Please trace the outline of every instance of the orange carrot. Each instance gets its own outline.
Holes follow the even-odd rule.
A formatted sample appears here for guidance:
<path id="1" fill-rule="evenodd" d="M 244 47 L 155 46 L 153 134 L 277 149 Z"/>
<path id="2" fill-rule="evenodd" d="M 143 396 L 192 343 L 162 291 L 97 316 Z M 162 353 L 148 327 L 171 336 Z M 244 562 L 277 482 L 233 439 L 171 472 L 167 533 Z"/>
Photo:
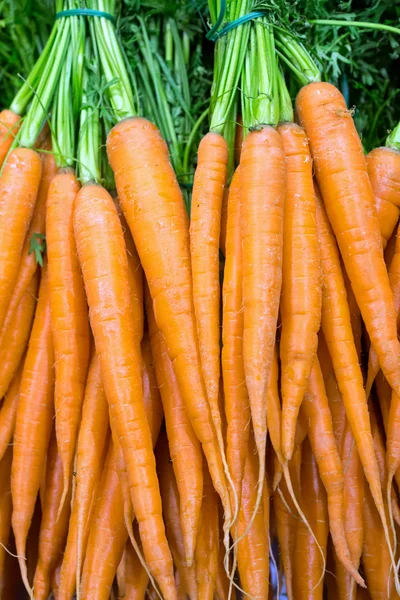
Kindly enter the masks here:
<path id="1" fill-rule="evenodd" d="M 194 555 L 203 494 L 203 479 L 201 446 L 194 432 L 186 411 L 171 361 L 169 357 L 164 338 L 155 321 L 151 300 L 146 302 L 150 336 L 155 365 L 156 374 L 164 409 L 169 446 L 174 472 L 179 493 L 179 510 L 181 517 L 182 532 L 187 562 L 191 565 Z"/>
<path id="2" fill-rule="evenodd" d="M 102 380 L 110 411 L 110 420 L 113 433 L 121 442 L 128 475 L 132 503 L 139 525 L 146 560 L 150 570 L 159 584 L 166 600 L 175 598 L 175 590 L 172 561 L 165 534 L 162 511 L 150 430 L 145 413 L 141 374 L 141 358 L 138 354 L 139 346 L 134 328 L 128 278 L 128 264 L 122 229 L 112 198 L 102 187 L 95 185 L 84 185 L 75 199 L 74 226 L 78 254 L 83 274 L 90 312 L 90 319 L 100 364 Z M 107 250 L 103 253 L 98 252 L 98 241 L 100 235 Z"/>
<path id="3" fill-rule="evenodd" d="M 277 127 L 283 143 L 287 161 L 287 187 L 285 196 L 282 294 L 280 309 L 282 322 L 280 346 L 281 365 L 282 415 L 282 450 L 286 459 L 290 459 L 294 448 L 295 428 L 298 412 L 303 399 L 318 343 L 318 333 L 321 321 L 321 284 L 319 250 L 316 229 L 316 212 L 312 173 L 312 163 L 307 139 L 303 129 L 294 123 L 286 123 Z"/>
<path id="4" fill-rule="evenodd" d="M 17 148 L 11 152 L 3 170 L 0 180 L 0 330 L 3 325 L 6 316 L 6 312 L 17 277 L 21 254 L 25 238 L 33 212 L 37 196 L 41 175 L 41 161 L 37 153 L 33 150 L 22 148 Z"/>
<path id="5" fill-rule="evenodd" d="M 61 557 L 58 561 L 56 566 L 53 571 L 51 578 L 51 591 L 54 598 L 54 600 L 59 600 L 59 590 L 61 575 L 62 560 Z"/>
<path id="6" fill-rule="evenodd" d="M 168 149 L 156 127 L 147 120 L 140 118 L 131 118 L 118 123 L 110 132 L 107 142 L 108 156 L 113 169 L 120 201 L 131 231 L 149 285 L 156 322 L 165 339 L 189 417 L 196 434 L 202 444 L 215 487 L 222 500 L 228 525 L 231 520 L 229 496 L 225 478 L 223 461 L 224 449 L 219 446 L 213 424 L 202 375 L 193 303 L 188 221 L 181 191 L 169 161 Z"/>
<path id="7" fill-rule="evenodd" d="M 216 600 L 228 600 L 229 596 L 229 592 L 230 584 L 228 576 L 225 567 L 224 563 L 225 559 L 225 553 L 223 543 L 223 512 L 221 503 L 219 503 L 219 517 L 220 525 L 219 529 L 218 562 L 218 566 L 215 583 L 215 592 L 214 592 Z M 193 600 L 192 596 L 189 600 Z"/>
<path id="8" fill-rule="evenodd" d="M 124 556 L 125 556 L 125 593 L 124 600 L 144 600 L 145 594 L 149 579 L 147 574 L 140 561 L 129 539 L 126 544 Z M 135 537 L 137 538 L 138 530 Z"/>
<path id="9" fill-rule="evenodd" d="M 278 459 L 282 462 L 281 429 L 282 418 L 281 409 L 281 404 L 278 387 L 279 379 L 279 368 L 277 354 L 277 350 L 275 349 L 270 375 L 270 376 L 266 399 L 267 409 L 267 421 L 269 434 L 273 448 Z"/>
<path id="10" fill-rule="evenodd" d="M 243 333 L 243 353 L 244 369 L 249 398 L 254 434 L 259 460 L 259 472 L 257 501 L 254 506 L 255 515 L 261 501 L 264 482 L 267 432 L 266 395 L 273 356 L 282 280 L 283 220 L 283 213 L 286 183 L 286 160 L 281 138 L 273 127 L 266 127 L 259 131 L 253 131 L 245 139 L 242 149 L 240 168 L 240 212 L 242 235 L 242 262 L 243 268 L 242 283 L 244 328 Z"/>
<path id="11" fill-rule="evenodd" d="M 0 461 L 1 461 L 11 441 L 14 432 L 17 408 L 19 399 L 20 385 L 24 360 L 22 359 L 21 363 L 7 392 L 0 410 Z"/>
<path id="12" fill-rule="evenodd" d="M 326 552 L 329 529 L 326 493 L 320 478 L 318 467 L 309 442 L 305 440 L 302 449 L 301 482 L 301 507 L 311 527 L 320 548 L 322 548 L 323 554 L 326 560 Z M 300 520 L 297 525 L 294 558 L 294 573 L 293 577 L 294 597 L 298 600 L 315 600 L 323 598 L 323 572 L 324 566 L 321 553 L 304 522 Z"/>
<path id="13" fill-rule="evenodd" d="M 155 361 L 152 352 L 149 332 L 145 332 L 141 345 L 142 363 L 142 371 L 143 393 L 144 402 L 147 419 L 151 431 L 153 447 L 155 446 L 158 438 L 164 415 L 163 405 L 160 393 L 160 388 L 162 384 L 158 382 L 156 375 Z"/>
<path id="14" fill-rule="evenodd" d="M 228 213 L 229 200 L 230 188 L 225 187 L 222 201 L 221 214 L 221 223 L 220 232 L 219 247 L 224 257 L 226 253 L 226 233 Z"/>
<path id="15" fill-rule="evenodd" d="M 322 330 L 319 334 L 318 357 L 324 381 L 325 388 L 331 414 L 333 430 L 338 449 L 341 448 L 343 437 L 346 425 L 346 413 L 342 397 L 336 379 L 333 365 Z"/>
<path id="16" fill-rule="evenodd" d="M 72 219 L 74 202 L 80 186 L 72 169 L 58 172 L 51 183 L 48 193 L 46 219 L 46 236 L 49 272 L 50 300 L 55 359 L 55 392 L 56 430 L 58 450 L 63 464 L 64 482 L 64 491 L 60 506 L 60 511 L 71 483 L 71 473 L 81 412 L 89 355 L 89 328 L 85 295 L 75 244 Z"/>
<path id="17" fill-rule="evenodd" d="M 21 381 L 14 436 L 11 486 L 13 506 L 12 523 L 23 582 L 29 592 L 29 587 L 25 559 L 26 540 L 34 511 L 35 504 L 41 481 L 54 417 L 54 384 L 53 365 L 54 365 L 47 267 L 46 263 L 42 271 L 38 303 Z"/>
<path id="18" fill-rule="evenodd" d="M 0 579 L 2 578 L 4 570 L 5 559 L 11 528 L 11 523 L 12 505 L 10 484 L 12 455 L 12 448 L 9 447 L 0 461 L 0 539 Z"/>
<path id="19" fill-rule="evenodd" d="M 70 510 L 71 487 L 70 487 L 64 504 L 59 514 L 60 501 L 63 493 L 63 486 L 64 480 L 62 460 L 58 450 L 55 432 L 50 443 L 46 472 L 46 483 L 39 537 L 38 560 L 33 583 L 33 589 L 35 600 L 47 600 L 50 591 L 51 575 L 57 564 L 63 552 L 67 536 Z"/>
<path id="20" fill-rule="evenodd" d="M 227 220 L 226 241 L 226 256 L 223 285 L 222 300 L 222 355 L 221 355 L 225 404 L 225 412 L 227 420 L 227 459 L 229 468 L 235 488 L 239 506 L 240 505 L 241 487 L 248 444 L 250 413 L 248 394 L 245 379 L 243 359 L 243 327 L 242 294 L 242 274 L 240 210 L 240 176 L 238 167 L 233 176 L 230 188 Z"/>
<path id="21" fill-rule="evenodd" d="M 12 111 L 5 109 L 0 112 L 0 169 L 9 151 L 20 126 L 20 117 Z"/>
<path id="22" fill-rule="evenodd" d="M 219 441 L 220 447 L 223 447 L 221 420 L 218 404 L 218 397 L 220 373 L 220 293 L 219 270 L 219 239 L 220 235 L 222 202 L 227 178 L 228 147 L 223 135 L 209 131 L 201 140 L 198 150 L 198 159 L 193 186 L 190 221 L 190 249 L 192 272 L 194 306 L 202 371 L 208 400 L 214 425 Z"/>

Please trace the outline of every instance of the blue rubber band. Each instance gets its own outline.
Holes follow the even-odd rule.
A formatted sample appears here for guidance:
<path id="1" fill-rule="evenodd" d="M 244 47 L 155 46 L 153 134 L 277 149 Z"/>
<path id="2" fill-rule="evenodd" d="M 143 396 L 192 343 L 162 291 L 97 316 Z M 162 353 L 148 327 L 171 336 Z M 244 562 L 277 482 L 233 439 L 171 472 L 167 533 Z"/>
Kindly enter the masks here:
<path id="1" fill-rule="evenodd" d="M 220 31 L 216 31 L 222 22 L 224 17 L 226 5 L 225 4 L 225 0 L 224 1 L 221 6 L 221 10 L 219 14 L 218 18 L 215 24 L 211 30 L 206 34 L 207 39 L 215 42 L 222 37 L 237 27 L 257 18 L 262 17 L 266 15 L 266 11 L 260 10 L 253 11 L 231 22 L 226 24 Z M 224 10 L 222 10 L 222 5 L 225 5 Z"/>
<path id="2" fill-rule="evenodd" d="M 57 20 L 63 18 L 78 16 L 95 17 L 104 18 L 114 23 L 116 20 L 114 16 L 110 13 L 94 9 L 87 9 L 84 8 L 80 9 L 74 9 L 64 10 L 56 13 L 55 19 Z"/>

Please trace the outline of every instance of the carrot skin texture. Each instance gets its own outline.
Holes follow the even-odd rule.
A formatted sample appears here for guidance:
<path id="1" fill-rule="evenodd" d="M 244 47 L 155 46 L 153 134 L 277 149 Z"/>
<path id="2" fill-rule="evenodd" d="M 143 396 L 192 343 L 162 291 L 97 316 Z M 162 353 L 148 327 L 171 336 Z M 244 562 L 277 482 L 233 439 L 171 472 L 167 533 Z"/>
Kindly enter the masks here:
<path id="1" fill-rule="evenodd" d="M 321 283 L 319 249 L 316 228 L 316 214 L 311 157 L 307 139 L 303 129 L 294 123 L 279 125 L 278 130 L 282 140 L 287 161 L 287 180 L 284 210 L 284 230 L 282 295 L 280 307 L 282 326 L 280 345 L 281 360 L 282 416 L 282 447 L 285 458 L 290 458 L 294 448 L 295 426 L 299 409 L 305 393 L 318 343 L 318 333 L 321 321 Z"/>
<path id="2" fill-rule="evenodd" d="M 50 592 L 51 575 L 63 552 L 67 536 L 70 513 L 71 488 L 70 488 L 60 514 L 58 515 L 64 480 L 62 460 L 57 447 L 56 437 L 54 433 L 49 449 L 46 473 L 46 483 L 39 537 L 38 560 L 33 585 L 35 600 L 46 600 Z"/>
<path id="3" fill-rule="evenodd" d="M 85 185 L 75 199 L 74 223 L 75 237 L 88 300 L 91 325 L 99 358 L 103 383 L 110 411 L 110 421 L 113 432 L 123 443 L 123 451 L 127 469 L 132 503 L 139 525 L 146 561 L 167 600 L 175 598 L 175 592 L 172 563 L 162 519 L 162 510 L 150 429 L 146 417 L 143 395 L 141 373 L 141 358 L 138 354 L 139 345 L 136 341 L 130 299 L 126 250 L 121 225 L 112 199 L 105 189 L 95 185 Z M 109 251 L 105 254 L 98 253 L 97 239 L 100 234 Z"/>
<path id="4" fill-rule="evenodd" d="M 58 449 L 64 468 L 64 496 L 71 483 L 71 472 L 79 426 L 89 357 L 89 325 L 84 287 L 79 267 L 73 228 L 73 210 L 75 198 L 79 190 L 80 185 L 73 171 L 67 170 L 57 174 L 52 181 L 48 192 L 46 216 L 46 236 L 49 276 L 51 312 L 55 359 L 55 395 L 56 429 Z"/>
<path id="5" fill-rule="evenodd" d="M 125 559 L 125 593 L 124 600 L 144 600 L 149 578 L 138 557 L 129 539 L 126 544 L 124 555 Z"/>
<path id="6" fill-rule="evenodd" d="M 218 393 L 220 374 L 220 292 L 219 269 L 219 242 L 221 226 L 221 216 L 222 204 L 227 175 L 228 151 L 227 143 L 222 135 L 210 131 L 202 138 L 198 150 L 198 160 L 193 185 L 189 233 L 193 288 L 193 296 L 202 371 L 214 426 L 218 435 L 222 437 L 221 426 L 221 418 L 218 405 Z"/>
<path id="7" fill-rule="evenodd" d="M 3 578 L 6 550 L 9 540 L 11 529 L 12 500 L 11 497 L 11 475 L 12 453 L 12 448 L 8 447 L 0 462 L 0 480 L 1 484 L 0 495 L 0 573 L 0 579 Z"/>
<path id="8" fill-rule="evenodd" d="M 147 304 L 147 311 L 151 344 L 152 348 L 157 379 L 163 403 L 169 447 L 176 483 L 179 493 L 179 509 L 186 559 L 189 565 L 193 562 L 203 494 L 203 474 L 201 445 L 194 432 L 185 408 L 171 360 L 170 360 L 164 338 L 156 324 L 150 300 Z"/>
<path id="9" fill-rule="evenodd" d="M 326 492 L 319 475 L 318 467 L 309 442 L 305 440 L 302 449 L 301 479 L 302 495 L 301 507 L 321 548 L 326 560 L 327 544 L 329 529 Z M 323 600 L 323 578 L 318 585 L 324 567 L 320 551 L 305 524 L 300 520 L 297 525 L 294 558 L 294 595 L 297 600 Z"/>
<path id="10" fill-rule="evenodd" d="M 318 354 L 318 359 L 323 377 L 327 397 L 331 414 L 333 430 L 338 449 L 342 448 L 342 441 L 346 426 L 346 413 L 342 397 L 336 379 L 334 369 L 327 345 L 323 334 L 322 330 L 319 335 Z"/>
<path id="11" fill-rule="evenodd" d="M 373 191 L 368 176 L 367 167 L 360 140 L 350 113 L 341 94 L 333 85 L 326 83 L 311 83 L 300 90 L 296 102 L 297 112 L 309 138 L 316 174 L 330 221 L 336 237 L 347 272 L 372 344 L 377 352 L 382 369 L 393 389 L 400 395 L 400 346 L 397 335 L 394 305 L 384 261 L 379 226 L 375 208 Z M 370 285 L 378 280 L 380 285 Z"/>
<path id="12" fill-rule="evenodd" d="M 243 358 L 243 334 L 242 287 L 242 243 L 240 219 L 240 181 L 239 168 L 233 176 L 230 188 L 227 218 L 225 263 L 222 298 L 222 351 L 221 358 L 226 417 L 227 421 L 227 461 L 235 488 L 239 506 L 240 505 L 241 487 L 248 445 L 250 414 L 250 408 L 245 378 Z"/>
<path id="13" fill-rule="evenodd" d="M 15 537 L 18 557 L 25 556 L 26 539 L 28 534 L 41 481 L 51 434 L 54 415 L 54 360 L 51 323 L 49 291 L 47 268 L 45 263 L 42 274 L 37 307 L 22 375 L 13 444 L 13 459 L 11 481 L 11 488 L 13 505 L 12 524 Z M 25 570 L 25 561 L 21 558 L 20 563 L 22 575 Z"/>
<path id="14" fill-rule="evenodd" d="M 7 109 L 5 109 L 0 112 L 0 169 L 10 149 L 16 135 L 19 129 L 20 123 L 20 116 L 11 111 Z"/>
<path id="15" fill-rule="evenodd" d="M 2 328 L 6 315 L 7 309 L 16 280 L 23 246 L 25 238 L 33 212 L 38 192 L 42 170 L 40 156 L 33 150 L 22 148 L 16 148 L 11 152 L 3 170 L 0 182 L 0 329 Z"/>
<path id="16" fill-rule="evenodd" d="M 155 447 L 160 431 L 164 416 L 164 411 L 160 391 L 161 384 L 159 384 L 156 375 L 155 362 L 152 351 L 149 332 L 146 332 L 141 343 L 142 367 L 142 373 L 143 393 L 145 410 L 151 433 L 153 447 Z"/>
<path id="17" fill-rule="evenodd" d="M 12 439 L 15 427 L 16 415 L 19 398 L 20 386 L 24 360 L 22 360 L 17 372 L 4 398 L 4 400 L 0 410 L 0 461 L 2 460 Z"/>
<path id="18" fill-rule="evenodd" d="M 227 521 L 230 522 L 230 503 L 221 454 L 213 424 L 202 375 L 194 311 L 190 257 L 188 220 L 181 192 L 169 160 L 167 147 L 156 127 L 147 120 L 140 118 L 132 118 L 121 122 L 112 129 L 107 139 L 107 149 L 110 163 L 113 169 L 120 202 L 131 231 L 149 285 L 156 322 L 164 336 L 184 400 L 193 428 L 203 447 L 215 487 L 223 503 Z"/>

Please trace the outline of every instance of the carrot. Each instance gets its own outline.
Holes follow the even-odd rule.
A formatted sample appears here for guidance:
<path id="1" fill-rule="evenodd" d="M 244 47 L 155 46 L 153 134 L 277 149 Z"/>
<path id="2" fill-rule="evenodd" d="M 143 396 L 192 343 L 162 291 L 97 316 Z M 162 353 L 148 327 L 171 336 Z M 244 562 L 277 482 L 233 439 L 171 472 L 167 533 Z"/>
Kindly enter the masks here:
<path id="1" fill-rule="evenodd" d="M 221 503 L 219 503 L 219 533 L 218 556 L 218 567 L 215 582 L 215 591 L 214 593 L 216 600 L 228 600 L 229 596 L 230 583 L 227 572 L 225 569 L 225 553 L 223 545 L 223 511 Z"/>
<path id="2" fill-rule="evenodd" d="M 280 135 L 271 127 L 266 127 L 259 131 L 252 131 L 244 141 L 241 155 L 240 174 L 242 249 L 242 283 L 244 328 L 243 333 L 243 353 L 244 369 L 256 445 L 259 458 L 259 472 L 257 501 L 254 506 L 255 515 L 262 498 L 262 489 L 264 484 L 267 431 L 266 396 L 270 371 L 272 365 L 282 280 L 283 218 L 286 181 L 286 159 Z"/>
<path id="3" fill-rule="evenodd" d="M 397 336 L 393 299 L 384 262 L 379 227 L 375 209 L 373 192 L 368 176 L 367 167 L 361 144 L 351 114 L 347 109 L 343 96 L 333 85 L 326 83 L 311 83 L 300 90 L 296 103 L 299 118 L 309 138 L 316 174 L 330 221 L 332 225 L 351 284 L 372 344 L 376 351 L 383 371 L 393 389 L 400 395 L 400 346 Z M 371 286 L 371 281 L 379 281 L 379 286 Z"/>
<path id="4" fill-rule="evenodd" d="M 269 587 L 269 544 L 266 524 L 269 520 L 269 514 L 265 515 L 265 508 L 269 506 L 269 501 L 261 503 L 252 522 L 255 507 L 257 502 L 258 490 L 258 476 L 259 470 L 258 457 L 252 433 L 249 438 L 248 451 L 246 459 L 242 488 L 241 503 L 238 521 L 238 531 L 237 560 L 241 586 L 245 593 L 258 600 L 268 599 Z M 263 490 L 263 499 L 268 498 L 268 490 L 264 481 Z M 247 535 L 240 539 L 247 530 Z"/>
<path id="5" fill-rule="evenodd" d="M 343 400 L 337 382 L 332 362 L 323 333 L 321 330 L 319 334 L 318 353 L 318 358 L 320 365 L 331 414 L 333 430 L 338 449 L 340 449 L 346 425 L 346 414 Z"/>
<path id="6" fill-rule="evenodd" d="M 193 304 L 192 279 L 190 263 L 189 234 L 188 220 L 181 191 L 169 161 L 168 149 L 156 127 L 147 120 L 140 118 L 131 118 L 118 123 L 110 132 L 107 142 L 107 148 L 110 164 L 113 169 L 120 202 L 130 228 L 150 289 L 156 322 L 165 339 L 189 417 L 205 453 L 214 485 L 223 503 L 228 526 L 231 520 L 229 497 L 223 466 L 224 449 L 219 446 L 213 424 L 202 375 Z"/>
<path id="7" fill-rule="evenodd" d="M 164 433 L 161 433 L 156 449 L 157 461 L 157 467 L 163 503 L 163 511 L 166 527 L 167 536 L 171 549 L 176 569 L 180 574 L 184 588 L 191 600 L 199 598 L 206 600 L 207 596 L 201 595 L 200 586 L 197 590 L 196 574 L 197 572 L 195 565 L 187 565 L 182 526 L 182 516 L 180 515 L 179 496 L 177 484 L 172 466 L 169 452 L 167 439 Z M 207 547 L 203 544 L 207 541 L 199 538 L 203 531 L 199 529 L 198 545 L 196 545 L 196 562 L 198 557 L 198 549 L 201 548 L 205 551 Z M 212 513 L 210 527 L 214 522 L 216 516 Z M 203 561 L 210 557 L 202 556 Z M 215 548 L 213 548 L 211 554 L 214 552 Z M 211 578 L 214 573 L 210 573 Z M 209 492 L 208 488 L 205 492 Z"/>
<path id="8" fill-rule="evenodd" d="M 46 483 L 39 537 L 38 560 L 33 583 L 33 589 L 35 600 L 47 600 L 50 591 L 51 575 L 57 564 L 63 552 L 67 536 L 70 510 L 71 487 L 70 487 L 64 504 L 59 514 L 60 501 L 63 493 L 64 478 L 62 460 L 58 450 L 55 431 L 50 444 L 46 472 Z"/>
<path id="9" fill-rule="evenodd" d="M 11 530 L 11 523 L 12 505 L 10 484 L 12 456 L 12 448 L 8 447 L 0 462 L 0 545 L 0 579 L 2 578 L 4 570 L 5 558 Z"/>
<path id="10" fill-rule="evenodd" d="M 198 150 L 198 159 L 193 186 L 190 221 L 190 251 L 192 271 L 193 297 L 202 372 L 213 422 L 222 449 L 223 443 L 218 397 L 220 372 L 220 293 L 219 270 L 219 245 L 222 204 L 227 175 L 228 151 L 227 143 L 222 135 L 210 131 L 201 140 Z"/>
<path id="11" fill-rule="evenodd" d="M 374 193 L 376 210 L 378 218 L 382 241 L 383 248 L 385 249 L 399 218 L 400 212 L 400 152 L 392 148 L 384 147 L 380 147 L 371 151 L 366 157 L 369 179 Z"/>
<path id="12" fill-rule="evenodd" d="M 52 153 L 45 153 L 43 161 L 42 176 L 40 182 L 37 198 L 31 222 L 23 245 L 15 286 L 12 292 L 3 326 L 1 331 L 0 344 L 1 345 L 9 324 L 38 267 L 37 257 L 35 252 L 31 252 L 31 243 L 35 236 L 39 242 L 41 236 L 45 234 L 45 221 L 47 197 L 48 192 L 51 182 L 56 174 L 57 170 L 54 157 Z"/>
<path id="13" fill-rule="evenodd" d="M 127 469 L 132 502 L 139 525 L 146 561 L 167 600 L 175 597 L 172 560 L 165 535 L 160 497 L 150 431 L 145 412 L 140 368 L 141 360 L 137 350 L 139 346 L 135 334 L 128 279 L 128 264 L 122 230 L 112 198 L 104 189 L 96 185 L 84 185 L 75 199 L 74 226 L 78 254 L 83 274 L 90 312 L 90 319 L 100 364 L 103 385 L 109 406 L 111 429 L 121 442 Z M 98 239 L 100 235 L 107 249 L 105 253 L 98 253 Z M 142 460 L 137 460 L 139 454 Z"/>
<path id="14" fill-rule="evenodd" d="M 89 355 L 89 328 L 85 295 L 75 244 L 72 219 L 74 202 L 80 186 L 73 171 L 68 169 L 57 174 L 52 181 L 48 193 L 46 219 L 46 236 L 49 272 L 50 300 L 55 359 L 55 394 L 56 430 L 58 450 L 63 464 L 64 482 L 64 490 L 60 506 L 60 512 L 71 484 L 71 473 L 81 413 Z"/>
<path id="15" fill-rule="evenodd" d="M 344 529 L 344 482 L 343 469 L 333 432 L 332 421 L 322 375 L 317 356 L 311 372 L 307 391 L 303 400 L 302 409 L 309 423 L 308 436 L 319 470 L 320 476 L 327 493 L 329 522 L 330 531 L 338 559 L 360 585 L 365 585 L 352 562 Z"/>
<path id="16" fill-rule="evenodd" d="M 187 564 L 191 565 L 193 560 L 203 495 L 203 478 L 201 446 L 194 432 L 186 411 L 171 360 L 170 360 L 164 338 L 155 321 L 151 300 L 148 295 L 146 303 L 150 337 L 157 379 L 161 395 L 165 416 L 169 447 L 177 486 L 179 493 L 179 512 L 181 516 L 181 524 Z"/>
<path id="17" fill-rule="evenodd" d="M 38 560 L 38 555 L 39 535 L 41 523 L 42 512 L 41 507 L 42 501 L 39 497 L 36 502 L 31 524 L 28 535 L 27 542 L 26 556 L 27 560 L 27 571 L 29 584 L 32 586 Z"/>
<path id="18" fill-rule="evenodd" d="M 287 161 L 287 185 L 284 208 L 284 235 L 283 258 L 282 296 L 280 308 L 282 321 L 282 328 L 280 344 L 281 365 L 282 421 L 282 450 L 286 459 L 290 459 L 294 448 L 295 426 L 300 406 L 303 399 L 314 358 L 317 352 L 318 338 L 317 334 L 321 324 L 321 284 L 319 250 L 316 229 L 316 212 L 312 173 L 312 162 L 306 136 L 303 129 L 294 123 L 286 123 L 277 127 L 283 143 Z"/>
<path id="19" fill-rule="evenodd" d="M 266 397 L 267 417 L 267 421 L 269 434 L 273 448 L 278 459 L 281 463 L 283 461 L 281 439 L 281 425 L 282 419 L 281 408 L 281 404 L 278 386 L 279 382 L 279 368 L 277 354 L 277 350 L 275 349 L 270 375 L 268 388 Z"/>
<path id="20" fill-rule="evenodd" d="M 224 257 L 226 253 L 226 234 L 228 213 L 229 199 L 230 189 L 229 187 L 225 187 L 223 196 L 222 200 L 221 215 L 221 222 L 219 243 L 219 247 Z"/>
<path id="21" fill-rule="evenodd" d="M 0 461 L 2 460 L 12 439 L 15 426 L 16 415 L 19 398 L 20 386 L 24 361 L 23 359 L 4 398 L 4 400 L 0 410 Z"/>
<path id="22" fill-rule="evenodd" d="M 146 331 L 141 344 L 142 362 L 142 371 L 143 393 L 145 410 L 151 433 L 153 446 L 155 446 L 158 438 L 164 415 L 163 406 L 160 391 L 160 384 L 156 376 L 156 372 L 155 363 L 152 352 L 149 332 Z"/>
<path id="23" fill-rule="evenodd" d="M 9 151 L 20 126 L 20 117 L 12 111 L 5 109 L 0 112 L 0 169 Z"/>
<path id="24" fill-rule="evenodd" d="M 242 245 L 240 219 L 240 177 L 238 168 L 233 175 L 229 195 L 226 236 L 226 257 L 224 273 L 222 299 L 222 352 L 221 356 L 225 405 L 225 412 L 227 420 L 227 459 L 238 501 L 240 506 L 241 487 L 248 444 L 250 413 L 248 394 L 245 379 L 243 359 L 243 322 L 242 299 L 242 262 L 241 251 Z"/>
<path id="25" fill-rule="evenodd" d="M 14 435 L 11 486 L 13 506 L 12 523 L 21 572 L 25 587 L 30 591 L 25 561 L 26 540 L 34 511 L 37 495 L 40 485 L 53 423 L 54 409 L 54 380 L 53 369 L 54 365 L 47 266 L 45 263 L 42 273 L 38 303 L 22 375 Z"/>
<path id="26" fill-rule="evenodd" d="M 82 562 L 86 547 L 90 521 L 94 505 L 94 498 L 99 482 L 103 466 L 105 452 L 108 447 L 108 430 L 109 420 L 108 407 L 102 384 L 98 357 L 93 352 L 89 367 L 82 411 L 82 418 L 77 445 L 75 471 L 76 475 L 71 517 L 66 547 L 61 572 L 61 582 L 59 590 L 59 600 L 69 600 L 75 592 L 76 580 L 80 576 L 82 568 Z"/>
<path id="27" fill-rule="evenodd" d="M 33 212 L 37 196 L 41 175 L 41 162 L 37 153 L 33 150 L 22 148 L 17 148 L 11 152 L 3 170 L 0 180 L 0 330 L 3 325 L 6 316 L 6 312 L 16 280 L 23 246 L 25 238 Z"/>
<path id="28" fill-rule="evenodd" d="M 370 486 L 373 497 L 384 526 L 387 527 L 379 476 L 378 468 L 373 448 L 367 403 L 363 383 L 362 375 L 354 342 L 349 311 L 340 263 L 339 255 L 333 234 L 322 205 L 320 197 L 316 193 L 317 219 L 317 228 L 320 247 L 323 278 L 322 328 L 332 361 L 339 389 L 341 393 L 348 420 L 353 433 L 366 478 Z"/>
<path id="29" fill-rule="evenodd" d="M 32 323 L 36 307 L 36 297 L 39 284 L 39 272 L 31 280 L 17 308 L 4 333 L 4 339 L 0 347 L 0 396 L 4 395 L 7 391 L 20 364 L 27 345 L 31 331 Z"/>
<path id="30" fill-rule="evenodd" d="M 327 503 L 327 496 L 319 475 L 317 463 L 308 440 L 305 440 L 302 449 L 301 480 L 301 507 L 310 525 L 326 560 L 326 552 L 329 529 Z M 314 600 L 323 598 L 323 580 L 322 575 L 324 567 L 320 551 L 303 521 L 299 521 L 297 525 L 294 558 L 294 574 L 293 579 L 294 595 L 297 600 Z"/>
<path id="31" fill-rule="evenodd" d="M 238 115 L 237 118 L 235 136 L 234 155 L 236 164 L 240 164 L 240 160 L 243 142 L 244 133 L 243 124 L 243 120 L 241 115 Z"/>
<path id="32" fill-rule="evenodd" d="M 144 600 L 145 594 L 149 579 L 147 574 L 140 561 L 129 539 L 126 544 L 124 556 L 125 556 L 125 600 Z M 136 537 L 138 532 L 136 532 Z"/>
<path id="33" fill-rule="evenodd" d="M 350 317 L 353 336 L 359 362 L 361 362 L 362 342 L 363 331 L 361 313 L 356 300 L 351 284 L 351 282 L 345 269 L 342 264 L 342 270 L 346 291 L 348 307 L 349 307 Z"/>
<path id="34" fill-rule="evenodd" d="M 61 574 L 62 561 L 61 557 L 57 563 L 56 567 L 55 567 L 51 576 L 51 590 L 54 600 L 59 600 L 59 590 Z"/>
<path id="35" fill-rule="evenodd" d="M 116 467 L 113 442 L 110 440 L 109 448 L 99 488 L 90 529 L 83 568 L 81 588 L 81 598 L 95 600 L 108 600 L 111 587 L 128 538 L 128 533 L 125 526 L 123 500 L 121 488 Z"/>

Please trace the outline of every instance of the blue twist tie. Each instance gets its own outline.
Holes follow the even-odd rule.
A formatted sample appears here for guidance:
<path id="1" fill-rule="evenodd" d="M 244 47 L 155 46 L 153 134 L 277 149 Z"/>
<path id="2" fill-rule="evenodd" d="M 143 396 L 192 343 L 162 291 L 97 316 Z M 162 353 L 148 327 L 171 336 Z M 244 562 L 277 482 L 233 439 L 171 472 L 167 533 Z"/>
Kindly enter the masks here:
<path id="1" fill-rule="evenodd" d="M 80 9 L 74 9 L 64 10 L 57 13 L 55 17 L 56 20 L 69 17 L 78 16 L 95 17 L 104 18 L 114 23 L 116 20 L 114 16 L 110 13 L 94 9 L 87 9 L 84 8 Z"/>
<path id="2" fill-rule="evenodd" d="M 225 14 L 226 6 L 226 0 L 222 0 L 221 9 L 216 22 L 210 31 L 206 34 L 206 38 L 210 40 L 215 42 L 229 32 L 238 27 L 250 21 L 266 15 L 266 11 L 260 10 L 253 11 L 231 22 L 226 24 L 219 32 L 218 29 L 222 22 Z"/>

